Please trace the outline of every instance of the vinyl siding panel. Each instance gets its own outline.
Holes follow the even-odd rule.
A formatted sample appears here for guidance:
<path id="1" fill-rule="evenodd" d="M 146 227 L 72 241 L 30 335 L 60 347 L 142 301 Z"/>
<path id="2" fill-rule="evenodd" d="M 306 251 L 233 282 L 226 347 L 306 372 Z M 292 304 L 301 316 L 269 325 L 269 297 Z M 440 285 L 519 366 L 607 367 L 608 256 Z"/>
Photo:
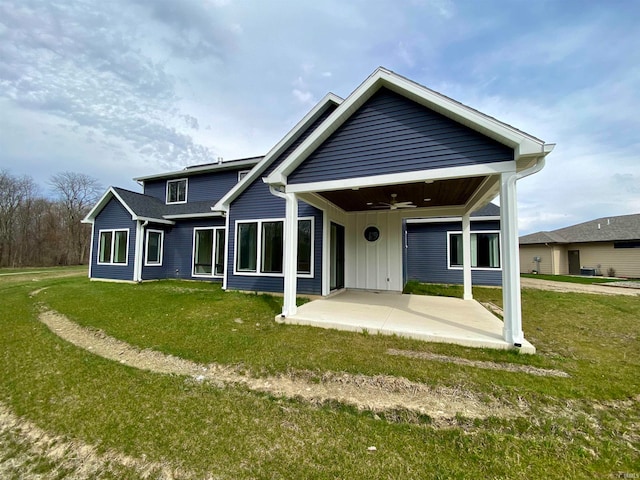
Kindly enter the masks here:
<path id="1" fill-rule="evenodd" d="M 240 220 L 257 220 L 265 218 L 285 218 L 285 201 L 271 194 L 267 185 L 258 178 L 231 204 L 229 215 L 229 228 L 228 237 L 229 245 L 227 263 L 229 267 L 227 281 L 227 288 L 237 290 L 275 292 L 283 292 L 283 278 L 253 275 L 234 275 L 233 270 L 235 255 L 235 242 L 236 222 Z M 315 208 L 303 202 L 299 202 L 299 217 L 314 216 L 314 278 L 298 278 L 298 293 L 321 294 L 321 288 L 322 264 L 321 260 L 322 246 L 322 212 Z M 267 176 L 303 142 L 336 108 L 332 105 L 320 115 L 318 119 L 289 146 L 266 170 L 262 176 Z"/>
<path id="2" fill-rule="evenodd" d="M 210 200 L 214 202 L 218 200 L 228 192 L 238 181 L 238 171 L 248 169 L 246 168 L 235 170 L 226 170 L 218 172 L 201 174 L 185 177 L 188 179 L 187 202 L 205 201 Z M 167 179 L 160 180 L 146 181 L 144 185 L 144 194 L 157 198 L 163 202 L 166 202 L 166 185 Z"/>
<path id="3" fill-rule="evenodd" d="M 136 228 L 136 222 L 131 219 L 131 216 L 118 200 L 112 198 L 98 215 L 95 219 L 94 228 L 94 234 L 92 241 L 91 278 L 100 279 L 107 279 L 133 281 L 135 248 Z M 129 231 L 128 238 L 128 253 L 126 265 L 102 265 L 98 264 L 100 230 L 108 230 L 110 229 L 126 229 Z"/>
<path id="4" fill-rule="evenodd" d="M 377 92 L 293 172 L 287 177 L 290 184 L 325 181 L 402 172 L 472 165 L 513 160 L 514 156 L 513 150 L 475 131 L 387 89 L 382 88 Z"/>
<path id="5" fill-rule="evenodd" d="M 415 280 L 426 283 L 463 284 L 463 271 L 459 269 L 449 269 L 447 253 L 447 232 L 454 231 L 461 231 L 462 227 L 461 222 L 445 222 L 441 223 L 417 224 L 406 224 L 406 239 L 405 243 L 406 273 L 407 280 Z M 474 285 L 502 285 L 502 270 L 472 270 L 472 281 Z M 499 230 L 499 222 L 493 221 L 489 222 L 471 222 L 471 232 L 493 230 Z"/>
<path id="6" fill-rule="evenodd" d="M 538 256 L 541 260 L 539 265 L 539 269 L 538 273 L 548 275 L 557 273 L 554 270 L 555 253 L 553 246 L 535 245 L 522 245 L 520 248 L 520 273 L 529 273 L 538 268 L 537 264 L 534 260 L 534 257 Z"/>
<path id="7" fill-rule="evenodd" d="M 222 277 L 192 277 L 193 241 L 193 228 L 198 227 L 225 227 L 224 219 L 218 218 L 201 219 L 181 221 L 172 227 L 153 225 L 149 225 L 149 229 L 164 230 L 163 262 L 161 266 L 143 266 L 143 280 L 169 278 L 187 279 L 220 282 Z"/>
<path id="8" fill-rule="evenodd" d="M 567 245 L 567 250 L 579 250 L 581 266 L 589 268 L 598 268 L 603 275 L 607 275 L 608 268 L 614 268 L 617 277 L 640 278 L 640 248 L 614 248 L 613 242 L 594 242 L 592 243 L 585 243 L 571 244 Z"/>

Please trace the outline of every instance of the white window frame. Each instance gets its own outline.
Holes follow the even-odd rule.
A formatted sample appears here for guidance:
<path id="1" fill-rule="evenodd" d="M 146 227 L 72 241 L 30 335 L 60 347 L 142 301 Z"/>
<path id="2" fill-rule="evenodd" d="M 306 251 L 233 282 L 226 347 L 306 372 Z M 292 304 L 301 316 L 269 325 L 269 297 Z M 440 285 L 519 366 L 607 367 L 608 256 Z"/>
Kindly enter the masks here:
<path id="1" fill-rule="evenodd" d="M 164 230 L 148 229 L 145 235 L 145 266 L 153 267 L 162 266 L 163 262 L 164 238 Z M 159 250 L 159 262 L 150 262 L 148 257 L 149 249 L 149 237 L 151 233 L 160 233 Z"/>
<path id="2" fill-rule="evenodd" d="M 250 172 L 252 170 L 242 170 L 238 171 L 238 182 L 242 181 Z"/>
<path id="3" fill-rule="evenodd" d="M 96 262 L 98 265 L 121 266 L 128 266 L 129 254 L 129 243 L 130 229 L 100 229 L 98 233 L 98 245 Z M 113 259 L 115 248 L 115 242 L 116 232 L 126 232 L 127 237 L 126 241 L 125 262 L 123 263 L 114 263 Z M 112 234 L 111 240 L 109 262 L 100 262 L 100 243 L 102 236 L 103 232 L 111 232 Z"/>
<path id="4" fill-rule="evenodd" d="M 171 179 L 166 181 L 165 202 L 167 205 L 172 204 L 180 204 L 187 203 L 188 195 L 188 178 L 182 178 L 178 179 Z M 169 184 L 172 183 L 182 182 L 185 181 L 185 197 L 184 201 L 180 201 L 170 202 L 169 199 Z"/>
<path id="5" fill-rule="evenodd" d="M 502 271 L 502 243 L 501 232 L 498 230 L 472 230 L 469 234 L 498 234 L 498 239 L 499 257 L 500 267 L 471 267 L 472 271 Z M 448 270 L 463 270 L 463 266 L 451 266 L 451 253 L 450 248 L 451 244 L 450 237 L 453 235 L 462 235 L 463 231 L 447 231 L 447 266 Z"/>
<path id="6" fill-rule="evenodd" d="M 283 222 L 284 227 L 285 218 L 263 218 L 265 219 L 235 220 L 235 227 L 234 249 L 233 270 L 233 274 L 239 276 L 250 276 L 273 277 L 284 278 L 284 273 L 265 273 L 261 272 L 262 266 L 262 224 L 272 222 Z M 238 252 L 238 238 L 239 224 L 256 223 L 257 227 L 256 271 L 246 271 L 237 269 Z M 311 248 L 310 273 L 297 273 L 297 278 L 315 278 L 315 217 L 311 216 L 298 217 L 297 221 L 304 220 L 311 220 Z M 283 227 L 283 245 L 285 240 L 284 237 L 285 233 Z M 296 268 L 297 266 L 297 257 L 296 259 Z"/>
<path id="7" fill-rule="evenodd" d="M 226 232 L 226 228 L 223 226 L 213 226 L 209 227 L 193 227 L 192 246 L 192 255 L 191 259 L 192 269 L 192 277 L 197 278 L 224 278 L 226 268 L 226 254 L 223 252 L 223 274 L 216 274 L 215 263 L 215 257 L 217 249 L 217 230 L 225 230 L 225 245 L 228 241 L 228 236 Z M 213 235 L 212 254 L 211 263 L 212 261 L 212 270 L 211 274 L 196 273 L 195 268 L 195 261 L 196 235 L 197 231 L 202 231 L 204 230 L 211 230 Z M 226 250 L 226 244 L 225 246 L 225 252 Z"/>

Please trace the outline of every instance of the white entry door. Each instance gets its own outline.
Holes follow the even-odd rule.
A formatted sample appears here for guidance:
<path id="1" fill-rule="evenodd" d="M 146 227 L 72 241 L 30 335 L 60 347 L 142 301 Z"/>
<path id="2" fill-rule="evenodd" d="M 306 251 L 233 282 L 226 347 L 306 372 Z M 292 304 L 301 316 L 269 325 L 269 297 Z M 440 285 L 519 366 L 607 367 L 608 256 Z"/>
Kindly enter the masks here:
<path id="1" fill-rule="evenodd" d="M 349 220 L 347 228 L 346 269 L 346 283 L 348 288 L 398 291 L 402 291 L 402 255 L 401 232 L 401 217 L 396 211 L 380 211 L 349 215 Z"/>

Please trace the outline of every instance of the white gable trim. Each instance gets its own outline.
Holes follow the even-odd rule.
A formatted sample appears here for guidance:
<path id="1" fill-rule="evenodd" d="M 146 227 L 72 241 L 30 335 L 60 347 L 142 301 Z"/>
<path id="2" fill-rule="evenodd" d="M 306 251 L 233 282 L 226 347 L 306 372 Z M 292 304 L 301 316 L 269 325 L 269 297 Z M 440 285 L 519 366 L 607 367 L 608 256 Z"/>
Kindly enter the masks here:
<path id="1" fill-rule="evenodd" d="M 332 113 L 324 124 L 320 126 L 280 165 L 265 179 L 266 184 L 285 185 L 290 174 L 380 88 L 385 87 L 444 115 L 459 123 L 465 125 L 514 149 L 517 159 L 524 156 L 545 156 L 554 147 L 546 146 L 544 142 L 495 119 L 385 69 L 380 67 L 371 75 Z"/>
<path id="2" fill-rule="evenodd" d="M 160 218 L 155 218 L 140 216 L 136 215 L 134 211 L 129 206 L 122 198 L 113 187 L 109 187 L 109 188 L 87 215 L 80 223 L 86 223 L 93 224 L 97 216 L 113 197 L 127 210 L 127 211 L 131 216 L 132 220 L 136 221 L 138 220 L 170 225 L 175 225 L 173 221 Z"/>
<path id="3" fill-rule="evenodd" d="M 332 93 L 328 93 L 325 97 L 294 126 L 265 156 L 255 167 L 210 209 L 214 211 L 228 211 L 229 205 L 234 200 L 265 171 L 268 166 L 291 145 L 302 131 L 310 126 L 317 118 L 324 109 L 331 103 L 338 105 L 342 104 L 343 99 Z"/>

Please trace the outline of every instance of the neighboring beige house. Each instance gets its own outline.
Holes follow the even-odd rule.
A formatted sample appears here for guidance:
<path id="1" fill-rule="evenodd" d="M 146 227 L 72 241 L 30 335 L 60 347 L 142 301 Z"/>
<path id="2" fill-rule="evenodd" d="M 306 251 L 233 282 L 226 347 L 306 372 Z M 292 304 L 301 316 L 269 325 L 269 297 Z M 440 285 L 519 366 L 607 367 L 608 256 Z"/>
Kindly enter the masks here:
<path id="1" fill-rule="evenodd" d="M 640 278 L 640 214 L 606 217 L 551 231 L 534 233 L 520 237 L 520 273 L 536 272 L 543 274 L 566 275 L 594 274 L 606 276 L 610 275 L 629 278 Z"/>

